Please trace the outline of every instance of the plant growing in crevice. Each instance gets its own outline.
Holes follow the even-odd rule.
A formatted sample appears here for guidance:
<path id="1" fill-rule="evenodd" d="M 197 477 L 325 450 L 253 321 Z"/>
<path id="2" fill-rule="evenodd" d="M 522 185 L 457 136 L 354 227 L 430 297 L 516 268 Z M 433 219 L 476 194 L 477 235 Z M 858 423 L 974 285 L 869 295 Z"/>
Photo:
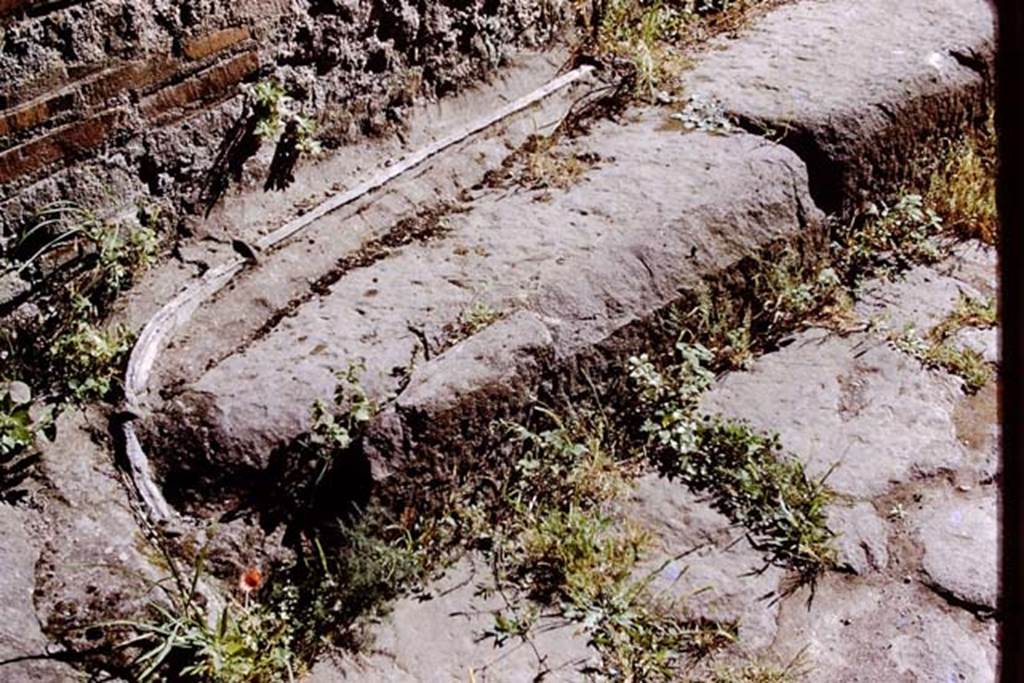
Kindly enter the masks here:
<path id="1" fill-rule="evenodd" d="M 97 399 L 109 399 L 119 386 L 118 377 L 130 352 L 134 337 L 122 326 L 105 329 L 81 319 L 74 322 L 71 328 L 55 340 L 48 351 L 56 367 L 57 375 L 61 377 L 66 391 L 77 401 L 82 402 Z"/>
<path id="2" fill-rule="evenodd" d="M 995 301 L 991 298 L 982 300 L 961 293 L 954 309 L 947 315 L 922 339 L 911 324 L 906 326 L 902 332 L 889 334 L 889 340 L 897 349 L 915 358 L 927 367 L 944 370 L 961 378 L 966 393 L 975 393 L 993 379 L 993 368 L 976 349 L 958 346 L 954 339 L 956 334 L 965 328 L 992 328 L 998 321 Z"/>
<path id="3" fill-rule="evenodd" d="M 503 160 L 501 167 L 490 170 L 485 174 L 484 183 L 491 187 L 509 187 L 514 185 L 533 190 L 565 189 L 576 183 L 583 175 L 599 161 L 597 155 L 587 152 L 579 152 L 559 143 L 564 139 L 561 127 L 548 135 L 533 134 L 518 148 Z M 550 198 L 549 193 L 538 198 Z"/>
<path id="4" fill-rule="evenodd" d="M 249 106 L 251 110 L 249 127 L 260 142 L 276 140 L 275 152 L 268 171 L 265 189 L 284 189 L 294 181 L 294 170 L 300 156 L 318 156 L 322 151 L 322 146 L 316 138 L 316 122 L 299 112 L 294 100 L 278 82 L 268 80 L 256 84 L 248 92 Z"/>
<path id="5" fill-rule="evenodd" d="M 130 339 L 126 329 L 115 327 L 105 330 L 98 325 L 106 309 L 116 297 L 157 260 L 158 239 L 149 218 L 144 225 L 133 226 L 102 220 L 93 212 L 69 202 L 59 202 L 40 210 L 38 222 L 20 235 L 8 257 L 15 268 L 33 283 L 32 300 L 41 312 L 21 333 L 7 335 L 9 369 L 5 368 L 2 375 L 15 374 L 31 377 L 49 401 L 58 401 L 69 396 L 77 401 L 110 396 L 116 387 L 113 377 L 124 358 Z"/>
<path id="6" fill-rule="evenodd" d="M 707 348 L 713 356 L 708 366 L 716 370 L 744 369 L 756 352 L 770 349 L 785 334 L 807 324 L 832 324 L 845 318 L 851 306 L 851 300 L 835 270 L 816 261 L 807 264 L 794 250 L 786 249 L 776 254 L 755 260 L 742 274 L 742 280 L 738 282 L 707 283 L 697 289 L 690 303 L 674 307 L 670 312 L 668 322 L 680 338 Z"/>
<path id="7" fill-rule="evenodd" d="M 365 365 L 361 362 L 350 365 L 345 371 L 336 373 L 337 382 L 331 406 L 319 399 L 315 401 L 312 410 L 310 431 L 300 444 L 300 448 L 311 455 L 319 463 L 318 472 L 314 485 L 318 485 L 337 457 L 349 451 L 360 437 L 379 409 L 378 404 L 368 396 L 360 381 Z"/>
<path id="8" fill-rule="evenodd" d="M 901 333 L 891 335 L 890 340 L 897 349 L 913 357 L 926 367 L 943 370 L 959 377 L 963 382 L 964 391 L 969 394 L 975 393 L 987 384 L 993 377 L 993 368 L 976 349 L 968 348 L 959 348 L 948 339 L 940 341 L 923 339 L 917 333 L 912 325 L 906 327 Z"/>
<path id="9" fill-rule="evenodd" d="M 158 245 L 156 234 L 151 227 L 141 225 L 132 227 L 100 219 L 94 212 L 67 201 L 61 201 L 46 206 L 38 212 L 38 220 L 18 237 L 8 258 L 18 272 L 39 283 L 68 272 L 74 273 L 71 285 L 64 280 L 59 284 L 68 288 L 78 297 L 89 297 L 92 301 L 109 300 L 131 283 L 133 277 L 154 264 Z"/>
<path id="10" fill-rule="evenodd" d="M 699 397 L 713 379 L 706 366 L 713 356 L 700 345 L 678 344 L 679 362 L 661 372 L 647 357 L 637 357 L 630 360 L 630 378 L 637 394 L 640 432 L 646 436 L 652 459 L 664 475 L 680 481 L 695 491 L 709 494 L 721 512 L 750 531 L 755 546 L 763 550 L 771 561 L 797 570 L 804 581 L 811 581 L 834 563 L 835 553 L 824 507 L 832 500 L 823 478 L 811 480 L 797 459 L 784 453 L 777 436 L 759 434 L 743 423 L 698 414 Z"/>
<path id="11" fill-rule="evenodd" d="M 493 538 L 486 550 L 494 571 L 494 585 L 487 590 L 503 597 L 506 607 L 495 614 L 495 626 L 486 634 L 502 643 L 514 637 L 528 642 L 544 608 L 581 625 L 601 657 L 600 673 L 616 680 L 672 680 L 686 659 L 703 656 L 733 641 L 735 626 L 688 617 L 684 605 L 658 599 L 650 589 L 651 577 L 634 578 L 637 563 L 651 540 L 647 530 L 629 521 L 612 517 L 608 505 L 625 492 L 644 464 L 643 454 L 631 453 L 620 431 L 600 415 L 575 413 L 564 419 L 548 409 L 537 412 L 547 428 L 537 431 L 513 424 L 511 432 L 522 452 L 493 510 Z"/>
<path id="12" fill-rule="evenodd" d="M 941 217 L 947 230 L 964 240 L 974 238 L 995 246 L 998 236 L 998 219 L 995 196 L 995 185 L 997 161 L 996 150 L 996 135 L 992 118 L 979 130 L 966 133 L 961 139 L 948 142 L 930 176 L 924 192 L 925 202 Z"/>
<path id="13" fill-rule="evenodd" d="M 847 224 L 836 226 L 833 236 L 833 261 L 838 272 L 842 273 L 848 286 L 855 287 L 869 277 L 893 277 L 917 264 L 937 262 L 941 255 L 936 240 L 942 229 L 942 219 L 930 208 L 925 205 L 922 196 L 915 194 L 905 194 L 890 206 L 884 203 L 873 204 L 860 216 Z"/>
<path id="14" fill-rule="evenodd" d="M 250 568 L 241 572 L 238 583 L 225 596 L 214 596 L 212 583 L 205 571 L 205 548 L 199 552 L 189 576 L 179 570 L 173 557 L 163 548 L 163 565 L 170 569 L 170 577 L 153 585 L 156 593 L 148 614 L 137 620 L 119 620 L 103 626 L 132 634 L 120 647 L 136 653 L 129 666 L 133 680 L 188 680 L 200 683 L 280 683 L 300 680 L 320 654 L 338 645 L 353 646 L 363 638 L 362 629 L 369 619 L 386 611 L 388 602 L 422 577 L 424 570 L 405 535 L 388 532 L 396 528 L 372 510 L 357 521 L 340 525 L 330 553 L 317 540 L 301 548 L 296 562 L 266 572 Z"/>
<path id="15" fill-rule="evenodd" d="M 445 335 L 447 339 L 443 346 L 446 348 L 454 345 L 482 331 L 500 320 L 505 315 L 485 302 L 476 302 L 461 313 L 457 324 L 453 327 L 446 328 Z"/>

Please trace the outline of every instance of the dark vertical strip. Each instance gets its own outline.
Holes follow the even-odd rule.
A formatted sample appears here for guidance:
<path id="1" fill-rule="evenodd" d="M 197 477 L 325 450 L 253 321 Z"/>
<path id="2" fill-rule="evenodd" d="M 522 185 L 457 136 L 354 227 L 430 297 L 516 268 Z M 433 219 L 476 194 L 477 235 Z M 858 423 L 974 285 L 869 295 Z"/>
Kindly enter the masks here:
<path id="1" fill-rule="evenodd" d="M 1002 333 L 1001 394 L 1000 405 L 1003 434 L 1002 451 L 1002 535 L 1001 611 L 1003 618 L 1001 638 L 1001 680 L 1008 683 L 1024 682 L 1024 508 L 1021 497 L 1024 492 L 1024 447 L 1024 325 L 1021 279 L 1024 266 L 1024 134 L 1024 58 L 1024 7 L 1019 0 L 999 0 L 996 125 L 998 133 L 1000 162 L 997 199 L 1000 217 L 1000 262 Z"/>

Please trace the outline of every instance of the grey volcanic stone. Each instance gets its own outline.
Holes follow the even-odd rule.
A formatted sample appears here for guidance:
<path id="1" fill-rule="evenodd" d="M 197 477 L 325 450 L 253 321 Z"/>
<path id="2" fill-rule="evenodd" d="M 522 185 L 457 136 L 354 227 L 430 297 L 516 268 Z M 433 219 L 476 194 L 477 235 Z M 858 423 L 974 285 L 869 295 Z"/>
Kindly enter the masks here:
<path id="1" fill-rule="evenodd" d="M 778 600 L 786 570 L 767 563 L 763 554 L 752 546 L 742 530 L 683 485 L 655 475 L 648 475 L 640 480 L 625 511 L 628 518 L 639 522 L 654 533 L 656 546 L 652 556 L 643 562 L 639 574 L 644 577 L 657 570 L 650 588 L 657 594 L 677 598 L 686 616 L 697 616 L 725 622 L 734 621 L 739 624 L 739 646 L 748 651 L 755 651 L 771 644 L 777 634 Z"/>
<path id="2" fill-rule="evenodd" d="M 981 329 L 973 328 L 968 328 L 962 330 L 955 335 L 953 341 L 958 348 L 974 350 L 988 363 L 998 364 L 1000 359 L 999 331 L 994 328 Z"/>
<path id="3" fill-rule="evenodd" d="M 332 683 L 343 680 L 389 683 L 443 683 L 472 680 L 482 683 L 514 683 L 537 680 L 565 682 L 587 680 L 582 670 L 599 662 L 596 652 L 588 648 L 586 636 L 578 632 L 578 627 L 561 620 L 541 617 L 531 645 L 514 639 L 499 648 L 482 633 L 494 627 L 494 614 L 505 606 L 500 595 L 479 596 L 479 588 L 489 583 L 486 563 L 466 559 L 451 569 L 443 579 L 431 585 L 428 597 L 409 597 L 398 602 L 387 619 L 373 629 L 374 647 L 366 655 L 321 661 L 306 679 L 307 683 Z"/>
<path id="4" fill-rule="evenodd" d="M 749 421 L 758 429 L 779 432 L 787 449 L 806 463 L 809 476 L 819 477 L 836 466 L 826 483 L 838 492 L 856 497 L 872 497 L 884 494 L 891 486 L 921 475 L 965 465 L 965 450 L 956 437 L 953 416 L 961 393 L 958 380 L 942 373 L 922 370 L 919 362 L 869 335 L 840 336 L 824 330 L 808 330 L 786 348 L 755 360 L 749 372 L 729 374 L 704 397 L 704 410 Z"/>
<path id="5" fill-rule="evenodd" d="M 960 279 L 942 274 L 934 267 L 917 266 L 896 281 L 878 280 L 865 284 L 855 307 L 856 314 L 865 319 L 875 319 L 883 325 L 899 333 L 909 326 L 913 327 L 919 335 L 923 336 L 952 312 L 962 295 L 980 300 L 984 298 L 982 293 Z M 994 273 L 994 262 L 990 272 Z"/>
<path id="6" fill-rule="evenodd" d="M 925 504 L 924 514 L 918 525 L 917 537 L 924 550 L 922 565 L 929 582 L 936 590 L 958 602 L 982 611 L 995 611 L 997 598 L 998 538 L 997 503 L 994 495 L 971 499 L 950 495 L 949 497 L 934 499 Z"/>
<path id="7" fill-rule="evenodd" d="M 272 450 L 285 445 L 308 427 L 310 404 L 333 393 L 336 372 L 357 361 L 365 361 L 364 385 L 378 399 L 401 391 L 403 369 L 415 367 L 407 389 L 379 422 L 392 451 L 433 448 L 446 456 L 471 453 L 475 444 L 465 438 L 495 417 L 489 409 L 474 413 L 473 404 L 496 405 L 516 396 L 525 397 L 560 367 L 580 364 L 582 355 L 622 355 L 642 347 L 649 332 L 639 327 L 709 275 L 718 273 L 777 241 L 802 238 L 820 242 L 820 217 L 809 201 L 803 164 L 789 151 L 747 134 L 725 137 L 662 131 L 656 114 L 647 112 L 628 124 L 601 123 L 585 143 L 603 161 L 575 186 L 540 202 L 538 192 L 485 193 L 469 205 L 469 211 L 446 216 L 447 232 L 437 239 L 409 245 L 370 266 L 351 271 L 322 296 L 303 305 L 249 347 L 233 353 L 167 402 L 157 442 L 167 445 L 164 469 L 196 489 L 210 476 L 220 477 L 225 490 L 265 468 Z M 437 356 L 437 342 L 471 305 L 483 301 L 509 317 L 480 339 L 471 339 Z M 520 371 L 506 372 L 516 358 L 534 358 Z M 453 407 L 445 417 L 435 414 L 437 405 Z"/>
<path id="8" fill-rule="evenodd" d="M 0 669 L 0 678 L 9 683 L 27 683 L 31 681 L 71 681 L 85 679 L 66 664 L 44 658 L 34 659 L 55 650 L 43 633 L 33 607 L 33 593 L 35 589 L 35 566 L 39 556 L 38 549 L 26 527 L 31 518 L 30 514 L 13 507 L 0 503 L 0 568 L 0 662 L 5 662 Z M 20 661 L 7 661 L 25 657 Z"/>
<path id="9" fill-rule="evenodd" d="M 689 94 L 716 99 L 745 125 L 757 130 L 767 129 L 800 153 L 811 169 L 811 189 L 816 200 L 826 211 L 852 209 L 909 173 L 907 161 L 920 152 L 923 141 L 949 133 L 962 125 L 981 120 L 986 113 L 994 46 L 993 12 L 986 0 L 835 0 L 827 2 L 816 0 L 789 4 L 763 17 L 753 28 L 732 39 L 719 41 L 683 80 Z"/>
<path id="10" fill-rule="evenodd" d="M 839 575 L 829 575 L 818 584 L 813 596 L 801 593 L 786 601 L 780 616 L 780 636 L 772 649 L 781 661 L 788 661 L 802 651 L 809 666 L 808 682 L 876 683 L 880 681 L 933 681 L 961 683 L 995 681 L 993 663 L 989 660 L 990 636 L 973 625 L 974 618 L 964 613 L 954 614 L 929 600 L 926 589 L 913 583 L 881 584 Z"/>
<path id="11" fill-rule="evenodd" d="M 860 502 L 845 506 L 841 502 L 835 504 L 830 511 L 828 525 L 838 536 L 836 544 L 839 552 L 838 561 L 860 575 L 886 569 L 889 562 L 888 547 L 888 528 L 870 503 Z"/>

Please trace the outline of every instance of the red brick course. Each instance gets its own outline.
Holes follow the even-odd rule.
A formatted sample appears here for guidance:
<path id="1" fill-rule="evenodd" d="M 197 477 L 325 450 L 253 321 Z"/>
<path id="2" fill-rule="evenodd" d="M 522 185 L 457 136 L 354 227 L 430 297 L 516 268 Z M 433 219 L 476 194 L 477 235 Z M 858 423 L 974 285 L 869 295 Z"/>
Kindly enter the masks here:
<path id="1" fill-rule="evenodd" d="M 117 128 L 124 114 L 122 109 L 104 112 L 85 120 L 60 127 L 45 135 L 0 153 L 0 184 L 4 184 L 14 179 L 37 171 L 57 162 L 81 157 L 92 151 L 106 141 Z"/>
<path id="2" fill-rule="evenodd" d="M 249 39 L 252 35 L 247 27 L 231 27 L 215 31 L 186 42 L 183 47 L 184 54 L 191 60 L 200 60 L 229 48 Z"/>
<path id="3" fill-rule="evenodd" d="M 74 92 L 66 91 L 64 92 L 39 98 L 4 112 L 0 112 L 0 147 L 6 146 L 3 138 L 18 132 L 35 128 L 57 114 L 70 109 L 75 103 Z"/>
<path id="4" fill-rule="evenodd" d="M 238 55 L 227 61 L 209 68 L 182 82 L 159 91 L 142 102 L 142 114 L 149 120 L 154 120 L 171 111 L 184 108 L 191 104 L 209 102 L 225 96 L 230 89 L 259 68 L 259 55 L 254 51 L 249 51 Z"/>

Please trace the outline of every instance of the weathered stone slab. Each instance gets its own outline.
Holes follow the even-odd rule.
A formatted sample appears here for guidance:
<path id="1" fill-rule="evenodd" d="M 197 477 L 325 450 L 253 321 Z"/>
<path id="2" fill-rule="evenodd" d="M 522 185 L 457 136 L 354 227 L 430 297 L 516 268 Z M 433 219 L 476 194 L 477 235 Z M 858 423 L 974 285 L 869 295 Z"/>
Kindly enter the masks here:
<path id="1" fill-rule="evenodd" d="M 780 595 L 786 570 L 768 563 L 763 553 L 753 548 L 743 531 L 682 484 L 654 475 L 648 475 L 639 481 L 626 510 L 627 516 L 651 531 L 656 539 L 655 553 L 641 565 L 639 575 L 645 576 L 657 570 L 651 584 L 653 593 L 676 598 L 685 616 L 697 616 L 724 622 L 736 621 L 739 628 L 739 647 L 750 652 L 766 647 L 775 639 Z"/>
<path id="2" fill-rule="evenodd" d="M 828 527 L 837 534 L 838 564 L 846 567 L 860 575 L 885 570 L 889 564 L 888 543 L 888 528 L 870 503 L 861 502 L 845 505 L 841 502 L 836 502 L 830 510 Z"/>
<path id="3" fill-rule="evenodd" d="M 992 645 L 985 628 L 975 628 L 970 615 L 949 613 L 941 604 L 929 600 L 926 589 L 916 584 L 868 582 L 858 578 L 830 575 L 819 583 L 809 604 L 805 593 L 794 595 L 783 607 L 780 617 L 780 637 L 772 648 L 781 661 L 788 661 L 802 652 L 809 669 L 808 682 L 874 683 L 880 681 L 925 681 L 958 682 L 995 680 L 993 664 L 988 655 Z"/>
<path id="4" fill-rule="evenodd" d="M 189 474 L 190 486 L 199 486 L 212 475 L 240 481 L 261 472 L 272 450 L 287 443 L 308 427 L 310 404 L 333 393 L 336 372 L 359 360 L 365 362 L 364 386 L 377 398 L 402 390 L 402 375 L 416 367 L 396 409 L 382 418 L 390 438 L 402 448 L 435 444 L 471 450 L 463 436 L 487 425 L 494 414 L 472 421 L 466 408 L 482 398 L 528 393 L 539 381 L 663 309 L 709 274 L 717 273 L 777 241 L 820 235 L 819 215 L 809 202 L 803 165 L 790 151 L 745 134 L 723 137 L 660 130 L 657 114 L 647 113 L 627 125 L 604 123 L 587 140 L 585 149 L 603 160 L 575 186 L 542 202 L 536 192 L 486 192 L 470 204 L 469 211 L 445 216 L 442 236 L 409 245 L 368 267 L 352 270 L 320 297 L 305 304 L 250 346 L 226 358 L 169 401 L 161 439 L 175 455 L 163 465 Z M 483 338 L 462 343 L 447 332 L 471 306 L 483 303 L 508 316 Z M 512 359 L 526 343 L 532 370 L 473 380 L 469 378 L 501 342 Z M 440 420 L 435 405 L 457 406 Z"/>
<path id="5" fill-rule="evenodd" d="M 923 506 L 923 512 L 917 526 L 917 537 L 924 550 L 922 565 L 929 584 L 939 592 L 953 601 L 982 612 L 994 612 L 997 603 L 998 539 L 997 502 L 994 495 L 969 498 L 963 495 L 932 496 Z"/>
<path id="6" fill-rule="evenodd" d="M 874 200 L 879 190 L 906 178 L 909 171 L 907 161 L 920 153 L 922 143 L 985 117 L 994 49 L 994 21 L 991 6 L 984 0 L 839 0 L 817 1 L 792 3 L 766 15 L 751 29 L 712 48 L 683 80 L 689 93 L 718 100 L 731 113 L 754 130 L 768 129 L 800 154 L 811 168 L 811 190 L 818 204 L 827 211 L 854 209 L 864 200 Z"/>
<path id="7" fill-rule="evenodd" d="M 860 294 L 860 299 L 855 307 L 855 313 L 864 320 L 874 320 L 878 327 L 900 333 L 907 327 L 913 327 L 919 336 L 924 336 L 954 310 L 962 295 L 977 300 L 984 298 L 982 293 L 963 280 L 943 274 L 933 267 L 918 266 L 896 280 L 875 280 L 865 285 Z M 994 274 L 994 263 L 990 272 Z"/>
<path id="8" fill-rule="evenodd" d="M 966 462 L 964 448 L 956 438 L 953 415 L 961 393 L 958 380 L 937 371 L 925 371 L 917 360 L 890 347 L 885 341 L 868 335 L 843 337 L 824 330 L 808 330 L 786 348 L 756 360 L 748 372 L 730 374 L 707 394 L 703 403 L 704 410 L 746 420 L 759 430 L 778 431 L 786 448 L 806 463 L 809 476 L 820 477 L 835 465 L 827 484 L 838 492 L 860 498 L 883 495 L 892 485 L 945 469 L 953 470 Z"/>
<path id="9" fill-rule="evenodd" d="M 529 643 L 514 639 L 499 647 L 482 634 L 494 627 L 494 614 L 505 607 L 500 595 L 481 596 L 478 589 L 489 581 L 485 563 L 476 564 L 468 558 L 452 568 L 444 578 L 431 586 L 429 596 L 407 598 L 398 602 L 387 619 L 373 629 L 373 647 L 368 653 L 338 661 L 321 661 L 307 679 L 307 683 L 331 683 L 341 680 L 355 680 L 376 683 L 444 683 L 469 680 L 481 683 L 514 683 L 535 680 L 564 682 L 586 680 L 583 670 L 600 662 L 596 652 L 588 648 L 586 637 L 576 625 L 557 619 L 541 618 Z"/>
<path id="10" fill-rule="evenodd" d="M 27 683 L 31 681 L 74 681 L 83 678 L 66 664 L 44 657 L 50 652 L 51 644 L 43 633 L 33 607 L 33 592 L 35 588 L 35 565 L 40 554 L 26 527 L 29 516 L 16 508 L 0 503 L 0 607 L 0 676 L 3 680 L 12 683 Z"/>

